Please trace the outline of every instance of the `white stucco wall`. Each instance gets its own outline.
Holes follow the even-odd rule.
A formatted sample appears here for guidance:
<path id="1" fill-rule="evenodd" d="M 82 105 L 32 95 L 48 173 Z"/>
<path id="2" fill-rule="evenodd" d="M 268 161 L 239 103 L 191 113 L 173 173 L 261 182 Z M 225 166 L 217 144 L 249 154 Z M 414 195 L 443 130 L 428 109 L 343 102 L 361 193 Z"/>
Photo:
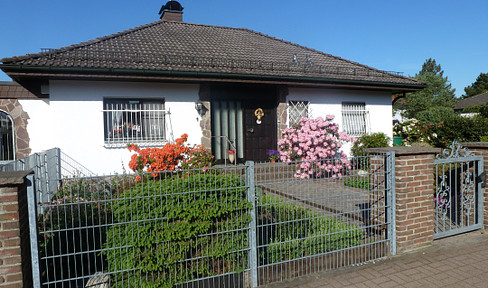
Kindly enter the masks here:
<path id="1" fill-rule="evenodd" d="M 392 138 L 392 114 L 391 93 L 387 92 L 353 90 L 329 89 L 289 88 L 289 93 L 287 97 L 287 101 L 309 101 L 311 113 L 314 118 L 321 116 L 325 118 L 326 115 L 335 115 L 334 121 L 340 125 L 342 132 L 342 102 L 364 102 L 370 116 L 371 133 L 378 132 L 382 132 Z M 345 145 L 343 150 L 346 154 L 350 154 L 350 145 Z"/>
<path id="2" fill-rule="evenodd" d="M 104 146 L 103 101 L 104 97 L 121 98 L 151 98 L 158 99 L 165 98 L 165 110 L 170 110 L 173 131 L 175 138 L 186 132 L 189 136 L 189 144 L 199 144 L 202 135 L 199 123 L 198 115 L 194 107 L 194 102 L 198 100 L 199 85 L 177 84 L 115 82 L 89 81 L 65 81 L 57 80 L 49 82 L 50 96 L 49 101 L 25 100 L 21 103 L 30 117 L 28 128 L 32 153 L 56 147 L 60 147 L 62 151 L 82 164 L 93 172 L 107 174 L 115 172 L 121 172 L 123 166 L 127 169 L 131 154 L 126 148 L 109 148 Z"/>

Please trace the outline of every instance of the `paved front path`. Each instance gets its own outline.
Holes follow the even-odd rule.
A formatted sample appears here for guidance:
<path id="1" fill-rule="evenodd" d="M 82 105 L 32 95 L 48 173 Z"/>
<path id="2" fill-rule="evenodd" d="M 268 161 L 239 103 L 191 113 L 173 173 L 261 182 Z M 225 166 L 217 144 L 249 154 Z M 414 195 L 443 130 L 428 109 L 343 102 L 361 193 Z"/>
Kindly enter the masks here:
<path id="1" fill-rule="evenodd" d="M 373 263 L 333 272 L 326 272 L 290 281 L 264 286 L 268 288 L 285 287 L 289 288 L 294 287 L 315 288 L 330 287 L 488 287 L 488 233 L 480 232 L 473 232 L 462 235 L 435 241 L 432 245 Z"/>

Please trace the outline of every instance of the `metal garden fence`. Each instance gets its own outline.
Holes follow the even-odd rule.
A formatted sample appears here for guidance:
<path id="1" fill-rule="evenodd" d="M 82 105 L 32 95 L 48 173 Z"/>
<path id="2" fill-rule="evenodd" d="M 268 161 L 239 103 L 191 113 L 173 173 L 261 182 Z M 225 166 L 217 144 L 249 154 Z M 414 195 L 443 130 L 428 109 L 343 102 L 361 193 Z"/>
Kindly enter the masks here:
<path id="1" fill-rule="evenodd" d="M 434 237 L 436 239 L 458 234 L 482 228 L 483 226 L 483 191 L 482 186 L 486 177 L 483 167 L 483 157 L 475 155 L 466 148 L 463 148 L 458 142 L 454 141 L 449 147 L 451 149 L 444 149 L 442 153 L 436 156 L 434 161 L 435 191 L 434 203 L 435 207 L 434 224 Z"/>
<path id="2" fill-rule="evenodd" d="M 238 166 L 213 167 L 203 170 L 187 170 L 155 174 L 106 176 L 102 177 L 75 177 L 59 179 L 59 189 L 51 194 L 48 202 L 38 198 L 37 211 L 31 211 L 38 218 L 38 235 L 34 235 L 34 242 L 39 244 L 39 278 L 33 280 L 38 287 L 255 287 L 316 272 L 363 263 L 395 253 L 394 210 L 393 154 L 381 154 L 347 160 L 342 168 L 328 171 L 317 170 L 305 179 L 297 177 L 297 169 L 304 166 L 319 167 L 346 159 L 328 159 L 307 163 L 248 163 Z"/>

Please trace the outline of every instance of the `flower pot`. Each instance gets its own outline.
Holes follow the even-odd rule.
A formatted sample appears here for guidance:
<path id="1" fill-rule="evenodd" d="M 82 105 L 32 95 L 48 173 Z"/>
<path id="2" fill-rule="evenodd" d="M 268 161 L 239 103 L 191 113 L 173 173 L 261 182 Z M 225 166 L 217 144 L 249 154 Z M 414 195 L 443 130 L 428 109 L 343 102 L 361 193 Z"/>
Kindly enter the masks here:
<path id="1" fill-rule="evenodd" d="M 404 138 L 400 136 L 394 136 L 393 139 L 393 146 L 401 146 L 402 144 L 402 140 L 403 142 Z"/>
<path id="2" fill-rule="evenodd" d="M 235 159 L 235 154 L 229 154 L 229 161 L 230 163 L 234 163 Z"/>
<path id="3" fill-rule="evenodd" d="M 275 163 L 277 161 L 274 159 L 270 159 L 271 164 L 272 163 Z"/>

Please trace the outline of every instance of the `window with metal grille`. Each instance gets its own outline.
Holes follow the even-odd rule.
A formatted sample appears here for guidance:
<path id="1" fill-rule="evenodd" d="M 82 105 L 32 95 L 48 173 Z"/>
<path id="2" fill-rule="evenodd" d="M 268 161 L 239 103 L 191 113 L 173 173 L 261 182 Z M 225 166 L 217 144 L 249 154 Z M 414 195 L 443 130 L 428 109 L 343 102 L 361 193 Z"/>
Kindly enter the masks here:
<path id="1" fill-rule="evenodd" d="M 352 136 L 360 136 L 370 132 L 369 125 L 369 113 L 366 109 L 365 103 L 351 102 L 342 102 L 342 119 L 343 131 Z"/>
<path id="2" fill-rule="evenodd" d="M 129 143 L 133 143 L 142 146 L 158 145 L 166 142 L 165 127 L 165 118 L 166 112 L 164 109 L 164 101 L 160 100 L 143 100 L 121 99 L 104 99 L 104 130 L 105 144 L 111 146 L 117 146 L 122 147 Z"/>
<path id="3" fill-rule="evenodd" d="M 289 127 L 290 127 L 299 122 L 302 117 L 310 117 L 310 113 L 309 102 L 307 101 L 289 101 L 288 104 L 288 113 Z"/>
<path id="4" fill-rule="evenodd" d="M 15 158 L 14 132 L 14 128 L 13 121 L 9 114 L 0 110 L 0 161 L 5 161 L 14 160 Z"/>

